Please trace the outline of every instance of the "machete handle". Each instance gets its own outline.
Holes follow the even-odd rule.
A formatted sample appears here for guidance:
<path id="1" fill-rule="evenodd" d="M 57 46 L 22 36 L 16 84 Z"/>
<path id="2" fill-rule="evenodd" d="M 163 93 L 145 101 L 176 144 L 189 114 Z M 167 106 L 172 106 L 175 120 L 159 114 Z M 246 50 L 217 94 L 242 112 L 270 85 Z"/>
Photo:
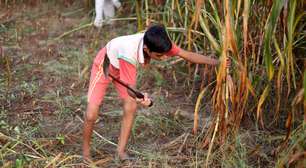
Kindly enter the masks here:
<path id="1" fill-rule="evenodd" d="M 140 99 L 144 99 L 144 94 L 143 94 L 140 92 L 136 90 L 131 88 L 132 87 L 127 87 L 128 93 L 131 97 Z M 150 103 L 148 107 L 154 106 L 153 105 L 153 101 L 154 100 L 150 99 Z"/>
<path id="2" fill-rule="evenodd" d="M 106 71 L 106 75 L 110 76 L 111 78 L 123 86 L 127 89 L 128 93 L 131 97 L 140 99 L 144 99 L 144 95 L 140 92 L 134 89 L 127 84 L 122 81 L 119 79 L 118 79 L 112 75 L 107 72 L 109 71 Z M 148 107 L 151 107 L 153 104 L 153 100 L 150 100 L 150 103 Z"/>

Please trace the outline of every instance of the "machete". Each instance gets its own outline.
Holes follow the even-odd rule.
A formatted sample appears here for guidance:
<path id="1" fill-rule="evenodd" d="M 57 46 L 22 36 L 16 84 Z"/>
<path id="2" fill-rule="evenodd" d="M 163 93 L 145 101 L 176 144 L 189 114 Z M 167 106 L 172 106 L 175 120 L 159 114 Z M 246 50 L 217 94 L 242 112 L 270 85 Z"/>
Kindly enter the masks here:
<path id="1" fill-rule="evenodd" d="M 128 94 L 132 97 L 134 98 L 143 99 L 144 97 L 144 95 L 140 92 L 134 89 L 127 84 L 125 83 L 121 80 L 117 78 L 111 74 L 110 74 L 108 69 L 109 67 L 110 62 L 108 57 L 106 54 L 104 60 L 103 65 L 103 69 L 105 77 L 109 76 L 110 77 L 115 81 L 122 85 L 123 86 L 128 90 Z M 151 102 L 149 106 L 150 108 L 153 104 L 153 102 L 151 99 L 150 103 Z"/>

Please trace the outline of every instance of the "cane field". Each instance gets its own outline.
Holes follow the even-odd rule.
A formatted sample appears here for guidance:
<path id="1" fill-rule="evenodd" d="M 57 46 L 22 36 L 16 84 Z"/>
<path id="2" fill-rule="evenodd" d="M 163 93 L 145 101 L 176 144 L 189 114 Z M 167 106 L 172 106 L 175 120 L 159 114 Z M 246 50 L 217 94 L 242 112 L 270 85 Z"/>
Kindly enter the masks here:
<path id="1" fill-rule="evenodd" d="M 122 6 L 117 10 L 111 24 L 104 24 L 102 28 L 93 27 L 93 21 L 95 16 L 94 1 L 88 0 L 0 0 L 0 166 L 6 168 L 105 167 L 162 168 L 289 168 L 305 168 L 306 162 L 306 12 L 306 2 L 301 0 L 121 0 Z M 82 137 L 84 117 L 87 103 L 87 93 L 92 62 L 98 51 L 110 40 L 116 37 L 145 31 L 146 27 L 155 23 L 164 24 L 172 41 L 182 48 L 221 60 L 219 66 L 192 64 L 178 57 L 172 57 L 162 62 L 153 61 L 148 68 L 139 68 L 137 78 L 138 89 L 151 95 L 154 101 L 154 106 L 150 108 L 139 107 L 129 140 L 128 151 L 137 159 L 123 162 L 115 158 L 115 154 L 119 136 L 122 113 L 122 105 L 113 86 L 109 88 L 102 105 L 92 138 L 92 163 L 82 160 Z M 231 59 L 231 66 L 227 68 L 225 59 Z"/>

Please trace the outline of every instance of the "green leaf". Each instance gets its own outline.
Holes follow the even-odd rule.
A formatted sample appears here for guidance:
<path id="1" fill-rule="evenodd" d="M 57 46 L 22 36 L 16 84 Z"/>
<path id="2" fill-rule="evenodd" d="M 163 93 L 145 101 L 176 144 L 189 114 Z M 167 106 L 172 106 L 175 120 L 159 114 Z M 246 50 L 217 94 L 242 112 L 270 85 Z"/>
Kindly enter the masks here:
<path id="1" fill-rule="evenodd" d="M 271 39 L 275 31 L 276 26 L 278 18 L 282 9 L 284 5 L 284 0 L 279 0 L 277 1 L 273 1 L 273 5 L 270 13 L 265 26 L 264 41 L 264 54 L 263 52 L 266 67 L 268 75 L 269 80 L 272 80 L 274 73 L 274 69 L 272 61 L 272 56 L 270 42 L 271 44 Z"/>
<path id="2" fill-rule="evenodd" d="M 15 164 L 15 168 L 23 168 L 24 163 L 23 159 L 16 159 Z"/>
<path id="3" fill-rule="evenodd" d="M 63 135 L 58 135 L 56 138 L 60 143 L 64 145 L 65 143 L 65 136 Z"/>

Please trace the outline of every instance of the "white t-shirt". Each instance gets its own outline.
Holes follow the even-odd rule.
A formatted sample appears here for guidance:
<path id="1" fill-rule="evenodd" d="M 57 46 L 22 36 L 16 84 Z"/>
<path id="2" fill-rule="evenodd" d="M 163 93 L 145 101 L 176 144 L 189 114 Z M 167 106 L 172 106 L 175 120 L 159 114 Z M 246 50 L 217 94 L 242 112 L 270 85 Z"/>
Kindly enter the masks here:
<path id="1" fill-rule="evenodd" d="M 107 54 L 111 64 L 116 68 L 119 68 L 119 59 L 122 59 L 136 66 L 138 64 L 143 64 L 144 62 L 143 47 L 143 41 L 144 33 L 140 33 L 132 35 L 122 36 L 115 38 L 108 42 L 106 46 Z"/>

